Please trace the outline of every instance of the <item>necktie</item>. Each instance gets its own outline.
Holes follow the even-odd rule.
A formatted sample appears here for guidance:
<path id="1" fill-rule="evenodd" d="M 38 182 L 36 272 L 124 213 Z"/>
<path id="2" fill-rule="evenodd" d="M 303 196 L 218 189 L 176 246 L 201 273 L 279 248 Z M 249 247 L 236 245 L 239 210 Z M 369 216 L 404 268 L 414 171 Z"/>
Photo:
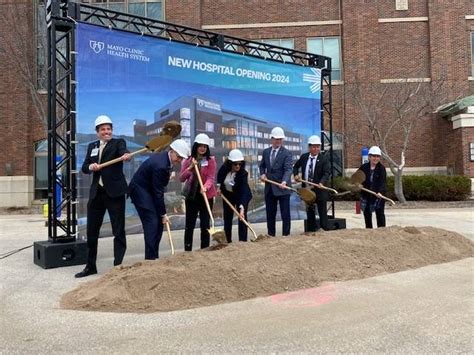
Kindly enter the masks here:
<path id="1" fill-rule="evenodd" d="M 272 166 L 274 162 L 276 157 L 276 152 L 278 152 L 274 149 L 273 148 L 271 155 L 270 163 Z"/>
<path id="2" fill-rule="evenodd" d="M 99 152 L 99 157 L 98 162 L 101 163 L 102 153 L 106 144 L 106 142 L 104 141 L 100 141 Z M 100 176 L 99 181 L 99 185 L 103 187 L 104 185 L 103 186 L 102 176 Z"/>
<path id="3" fill-rule="evenodd" d="M 310 163 L 308 171 L 308 180 L 311 181 L 313 180 L 313 165 L 314 157 L 311 157 L 310 159 Z"/>

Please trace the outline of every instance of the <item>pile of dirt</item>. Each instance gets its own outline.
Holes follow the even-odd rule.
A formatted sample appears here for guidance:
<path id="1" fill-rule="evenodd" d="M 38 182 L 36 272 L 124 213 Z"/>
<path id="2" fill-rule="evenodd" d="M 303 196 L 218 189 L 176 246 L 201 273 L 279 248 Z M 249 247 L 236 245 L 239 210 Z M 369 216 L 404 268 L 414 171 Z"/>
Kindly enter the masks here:
<path id="1" fill-rule="evenodd" d="M 395 226 L 373 230 L 361 229 L 341 230 L 304 235 L 266 239 L 253 243 L 235 243 L 223 249 L 198 251 L 190 253 L 184 253 L 154 261 L 143 261 L 130 266 L 119 266 L 96 280 L 84 284 L 62 296 L 61 307 L 68 309 L 120 312 L 151 312 L 179 310 L 231 302 L 319 286 L 322 282 L 358 279 L 462 259 L 473 256 L 474 244 L 459 234 L 431 227 L 416 228 Z"/>

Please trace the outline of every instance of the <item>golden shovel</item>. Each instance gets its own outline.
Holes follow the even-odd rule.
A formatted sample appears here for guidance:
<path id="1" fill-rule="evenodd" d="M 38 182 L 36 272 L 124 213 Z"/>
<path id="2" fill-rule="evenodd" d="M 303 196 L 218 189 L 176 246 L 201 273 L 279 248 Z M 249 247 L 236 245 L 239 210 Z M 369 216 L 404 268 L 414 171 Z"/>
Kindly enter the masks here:
<path id="1" fill-rule="evenodd" d="M 258 239 L 258 238 L 255 232 L 248 222 L 243 218 L 241 217 L 239 212 L 237 210 L 225 196 L 221 193 L 221 195 L 220 195 L 222 198 L 233 211 L 237 216 L 247 227 L 252 233 L 253 234 L 253 238 L 252 241 L 254 241 Z"/>
<path id="2" fill-rule="evenodd" d="M 395 202 L 391 199 L 379 193 L 377 193 L 369 189 L 365 188 L 361 185 L 366 179 L 365 173 L 361 170 L 357 170 L 351 177 L 350 179 L 352 184 L 356 186 L 359 189 L 366 192 L 383 199 L 389 202 L 393 205 L 395 205 Z"/>
<path id="3" fill-rule="evenodd" d="M 212 213 L 206 193 L 202 190 L 204 189 L 202 180 L 199 169 L 197 165 L 198 164 L 194 164 L 195 173 L 196 173 L 201 190 L 202 195 L 206 205 L 211 221 L 211 229 L 210 227 L 209 232 L 211 235 L 212 239 L 216 241 L 219 244 L 227 244 L 227 240 L 225 234 L 226 233 L 222 230 L 216 230 L 215 227 L 214 217 L 213 217 Z"/>
<path id="4" fill-rule="evenodd" d="M 162 151 L 168 147 L 171 143 L 174 138 L 180 134 L 181 130 L 181 126 L 178 122 L 174 121 L 170 121 L 163 126 L 162 130 L 159 135 L 153 138 L 147 142 L 143 148 L 129 154 L 132 156 L 150 151 L 151 152 Z M 122 161 L 122 157 L 119 157 L 98 165 L 100 169 Z"/>
<path id="5" fill-rule="evenodd" d="M 270 183 L 284 189 L 290 190 L 297 193 L 300 198 L 306 203 L 310 205 L 311 204 L 313 204 L 316 200 L 316 196 L 315 192 L 309 189 L 305 188 L 300 188 L 296 189 L 288 186 L 283 186 L 279 183 L 268 179 L 269 178 L 266 178 L 262 180 L 269 183 Z"/>

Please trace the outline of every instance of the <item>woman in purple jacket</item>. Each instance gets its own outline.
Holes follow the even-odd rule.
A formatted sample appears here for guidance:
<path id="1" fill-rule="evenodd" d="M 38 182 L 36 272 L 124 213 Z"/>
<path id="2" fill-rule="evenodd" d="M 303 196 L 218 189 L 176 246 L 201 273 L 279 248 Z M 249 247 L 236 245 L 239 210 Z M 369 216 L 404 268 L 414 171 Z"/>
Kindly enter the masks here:
<path id="1" fill-rule="evenodd" d="M 201 239 L 201 249 L 209 247 L 210 243 L 210 218 L 202 192 L 205 192 L 212 210 L 214 198 L 216 195 L 215 178 L 216 172 L 216 162 L 214 157 L 210 155 L 210 138 L 205 134 L 198 134 L 195 139 L 192 149 L 191 156 L 183 162 L 179 177 L 181 182 L 185 183 L 183 191 L 185 198 L 186 213 L 185 220 L 185 224 L 184 247 L 185 251 L 192 251 L 193 239 L 193 232 L 195 227 L 198 214 L 200 219 Z M 198 166 L 203 184 L 203 190 L 201 190 L 194 165 Z"/>

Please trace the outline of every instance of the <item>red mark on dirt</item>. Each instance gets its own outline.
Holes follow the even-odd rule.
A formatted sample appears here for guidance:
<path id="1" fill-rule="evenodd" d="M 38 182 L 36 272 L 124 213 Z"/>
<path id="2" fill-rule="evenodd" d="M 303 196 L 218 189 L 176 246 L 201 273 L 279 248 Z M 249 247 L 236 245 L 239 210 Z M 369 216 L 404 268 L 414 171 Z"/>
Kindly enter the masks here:
<path id="1" fill-rule="evenodd" d="M 331 302 L 337 298 L 337 291 L 335 285 L 331 283 L 331 284 L 324 285 L 316 288 L 306 289 L 270 296 L 271 303 L 277 305 L 291 308 L 304 307 L 317 307 Z"/>

